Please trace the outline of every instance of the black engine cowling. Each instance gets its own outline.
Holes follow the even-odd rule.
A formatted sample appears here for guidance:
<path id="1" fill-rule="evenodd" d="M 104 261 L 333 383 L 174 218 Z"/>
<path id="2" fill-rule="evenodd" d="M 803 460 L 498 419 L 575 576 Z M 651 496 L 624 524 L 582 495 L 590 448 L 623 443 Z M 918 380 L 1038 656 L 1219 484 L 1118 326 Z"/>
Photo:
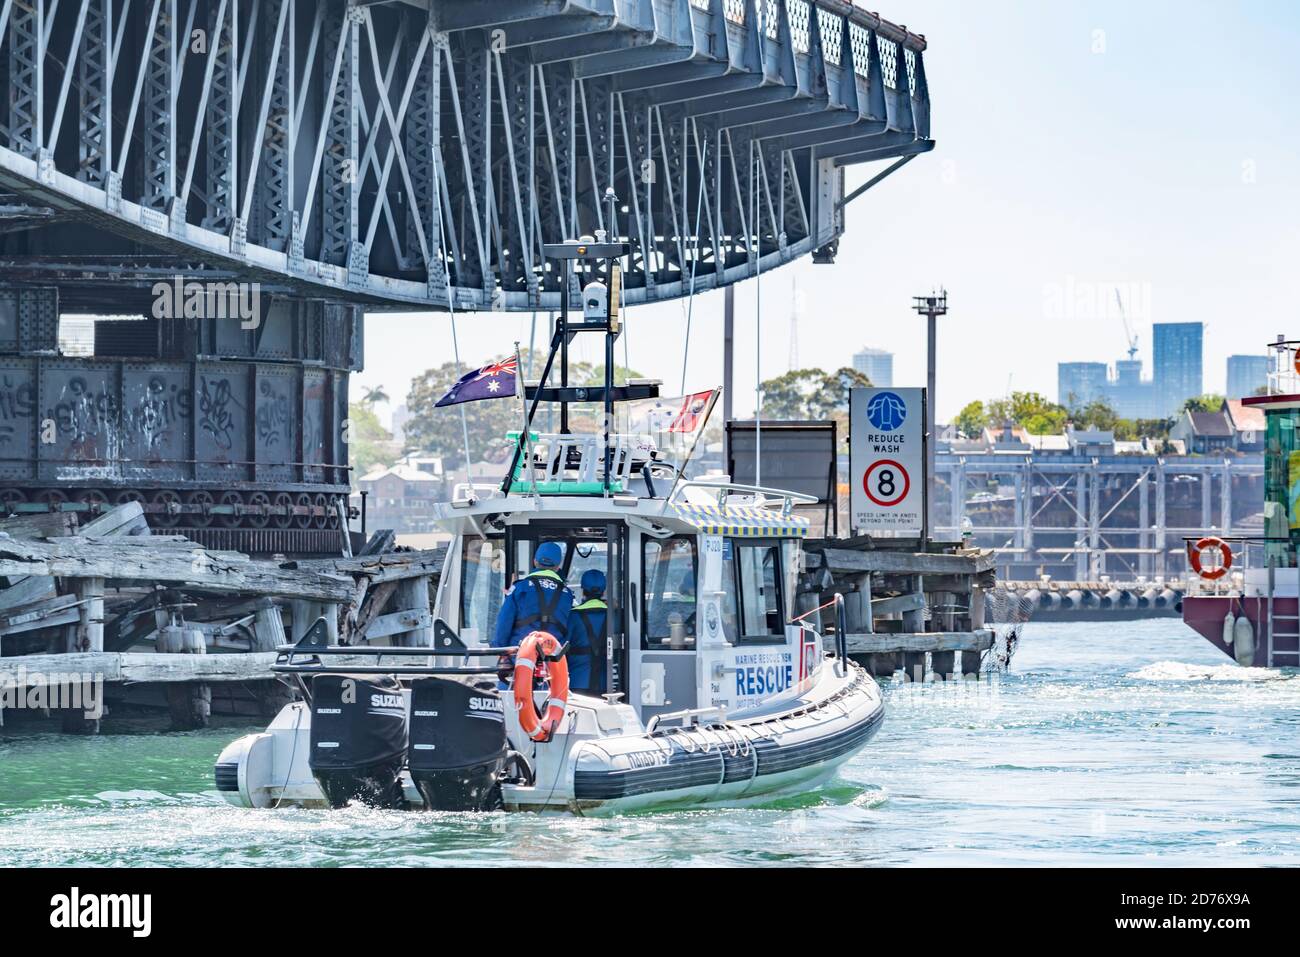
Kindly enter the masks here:
<path id="1" fill-rule="evenodd" d="M 500 781 L 507 759 L 508 750 L 502 698 L 495 690 L 484 690 L 441 678 L 426 677 L 412 683 L 409 764 L 412 779 L 430 810 L 482 811 L 499 809 L 501 805 Z"/>
<path id="2" fill-rule="evenodd" d="M 401 687 L 394 677 L 324 674 L 313 677 L 309 766 L 331 807 L 338 808 L 356 799 L 374 807 L 399 807 L 403 802 L 400 777 L 407 751 L 407 713 Z"/>

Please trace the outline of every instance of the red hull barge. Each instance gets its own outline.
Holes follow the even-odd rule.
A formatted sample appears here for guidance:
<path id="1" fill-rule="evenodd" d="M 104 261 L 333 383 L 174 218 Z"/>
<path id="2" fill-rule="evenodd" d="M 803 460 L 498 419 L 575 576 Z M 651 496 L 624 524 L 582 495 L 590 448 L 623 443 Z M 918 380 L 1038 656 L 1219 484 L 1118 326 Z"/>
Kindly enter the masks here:
<path id="1" fill-rule="evenodd" d="M 1185 597 L 1183 601 L 1183 621 L 1230 658 L 1236 658 L 1233 648 L 1224 642 L 1224 621 L 1230 610 L 1237 617 L 1244 615 L 1251 623 L 1255 638 L 1255 652 L 1251 664 L 1255 667 L 1280 667 L 1300 664 L 1300 635 L 1296 631 L 1298 600 L 1294 597 L 1273 597 L 1273 618 L 1276 631 L 1270 660 L 1268 597 L 1222 596 Z"/>

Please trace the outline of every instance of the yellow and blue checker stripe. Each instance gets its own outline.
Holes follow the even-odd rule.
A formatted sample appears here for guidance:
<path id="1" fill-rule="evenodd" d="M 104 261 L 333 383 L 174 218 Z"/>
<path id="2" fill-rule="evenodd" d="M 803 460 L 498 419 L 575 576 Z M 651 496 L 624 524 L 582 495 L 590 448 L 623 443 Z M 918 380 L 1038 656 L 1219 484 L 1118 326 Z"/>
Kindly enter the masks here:
<path id="1" fill-rule="evenodd" d="M 693 526 L 701 534 L 756 538 L 769 537 L 806 537 L 811 523 L 806 519 L 795 516 L 783 516 L 765 508 L 738 506 L 706 506 L 675 503 L 671 506 L 677 517 Z"/>

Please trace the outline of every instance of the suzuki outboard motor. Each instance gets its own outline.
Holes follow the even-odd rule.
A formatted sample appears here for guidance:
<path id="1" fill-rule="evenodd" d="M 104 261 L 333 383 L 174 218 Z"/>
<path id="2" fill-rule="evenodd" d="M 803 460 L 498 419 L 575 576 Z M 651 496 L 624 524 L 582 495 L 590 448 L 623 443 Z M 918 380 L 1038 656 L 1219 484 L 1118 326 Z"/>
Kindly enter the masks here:
<path id="1" fill-rule="evenodd" d="M 374 807 L 401 807 L 403 800 L 400 777 L 407 750 L 407 714 L 401 687 L 395 677 L 323 674 L 313 677 L 309 767 L 331 807 L 338 808 L 355 799 Z"/>
<path id="2" fill-rule="evenodd" d="M 507 761 L 508 750 L 502 698 L 494 689 L 485 690 L 442 678 L 426 677 L 412 682 L 410 741 L 408 765 L 413 781 L 429 810 L 479 811 L 494 810 L 501 807 L 500 781 Z"/>

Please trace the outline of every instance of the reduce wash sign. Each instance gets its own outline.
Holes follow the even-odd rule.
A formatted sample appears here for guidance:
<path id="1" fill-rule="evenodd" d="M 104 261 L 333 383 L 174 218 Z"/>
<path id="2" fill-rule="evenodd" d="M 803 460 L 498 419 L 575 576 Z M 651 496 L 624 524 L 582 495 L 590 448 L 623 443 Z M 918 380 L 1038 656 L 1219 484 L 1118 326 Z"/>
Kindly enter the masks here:
<path id="1" fill-rule="evenodd" d="M 855 388 L 850 393 L 850 496 L 851 526 L 856 532 L 918 534 L 922 531 L 925 495 L 924 454 L 924 390 L 920 388 L 879 389 Z"/>

